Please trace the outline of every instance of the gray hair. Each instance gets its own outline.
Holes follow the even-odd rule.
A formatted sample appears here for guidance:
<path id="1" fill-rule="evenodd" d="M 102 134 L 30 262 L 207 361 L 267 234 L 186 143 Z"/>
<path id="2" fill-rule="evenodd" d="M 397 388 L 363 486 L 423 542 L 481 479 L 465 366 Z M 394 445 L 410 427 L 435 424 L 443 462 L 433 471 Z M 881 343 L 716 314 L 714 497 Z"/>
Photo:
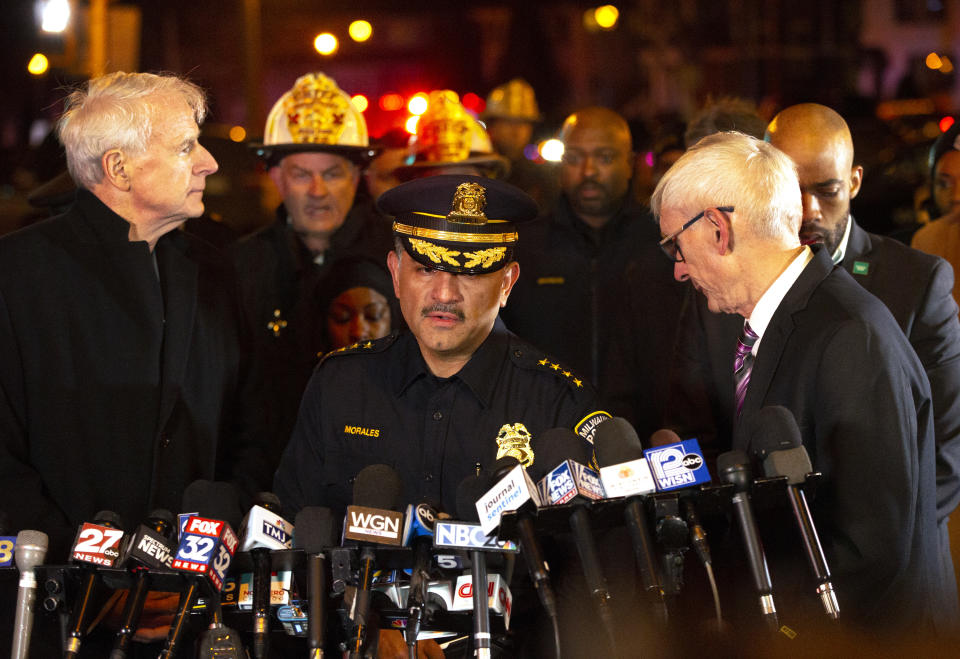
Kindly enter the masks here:
<path id="1" fill-rule="evenodd" d="M 191 109 L 198 125 L 203 122 L 207 111 L 205 94 L 198 86 L 177 75 L 115 72 L 89 80 L 85 87 L 71 92 L 65 100 L 65 110 L 58 123 L 58 135 L 65 149 L 69 172 L 76 183 L 83 188 L 89 188 L 100 182 L 103 177 L 101 161 L 103 154 L 112 149 L 120 149 L 132 154 L 140 153 L 145 150 L 150 139 L 155 118 L 155 107 L 150 97 L 177 95 L 183 98 Z"/>
<path id="2" fill-rule="evenodd" d="M 744 217 L 755 236 L 777 240 L 796 240 L 802 219 L 801 194 L 795 165 L 791 159 L 772 145 L 742 133 L 730 131 L 706 136 L 685 152 L 660 180 L 651 198 L 651 209 L 658 218 L 663 207 L 675 209 L 691 217 L 706 209 L 721 206 L 734 206 L 739 216 Z"/>

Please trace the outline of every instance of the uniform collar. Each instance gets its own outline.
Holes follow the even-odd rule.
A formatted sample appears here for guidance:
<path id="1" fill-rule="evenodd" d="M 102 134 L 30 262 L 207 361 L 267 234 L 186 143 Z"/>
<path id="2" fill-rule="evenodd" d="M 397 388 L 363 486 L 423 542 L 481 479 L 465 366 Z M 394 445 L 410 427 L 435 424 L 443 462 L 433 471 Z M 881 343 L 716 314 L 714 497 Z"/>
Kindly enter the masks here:
<path id="1" fill-rule="evenodd" d="M 498 315 L 490 333 L 460 371 L 449 378 L 461 380 L 485 407 L 489 407 L 494 395 L 499 372 L 507 358 L 511 335 Z M 404 330 L 398 342 L 401 352 L 398 359 L 391 361 L 390 372 L 391 385 L 395 394 L 399 397 L 412 384 L 422 377 L 433 377 L 422 356 L 415 336 L 408 330 Z"/>

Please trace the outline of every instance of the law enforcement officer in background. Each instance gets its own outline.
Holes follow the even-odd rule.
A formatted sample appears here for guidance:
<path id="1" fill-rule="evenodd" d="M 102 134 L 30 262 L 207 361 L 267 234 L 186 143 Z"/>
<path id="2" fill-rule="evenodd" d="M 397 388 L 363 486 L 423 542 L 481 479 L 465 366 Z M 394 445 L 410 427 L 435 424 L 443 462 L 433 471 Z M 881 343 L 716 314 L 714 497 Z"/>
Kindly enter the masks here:
<path id="1" fill-rule="evenodd" d="M 524 276 L 515 289 L 514 302 L 503 314 L 507 327 L 587 376 L 599 389 L 604 401 L 616 404 L 613 412 L 632 421 L 641 434 L 658 429 L 661 394 L 654 380 L 666 371 L 683 288 L 672 276 L 656 247 L 657 228 L 645 207 L 632 203 L 630 190 L 633 162 L 631 135 L 627 122 L 613 110 L 590 106 L 567 117 L 560 134 L 565 148 L 560 170 L 562 194 L 553 212 L 522 229 Z M 631 318 L 640 319 L 635 331 L 621 341 L 615 339 L 623 325 Z"/>
<path id="2" fill-rule="evenodd" d="M 593 388 L 579 376 L 507 330 L 499 317 L 521 272 L 514 255 L 517 244 L 516 224 L 535 218 L 537 207 L 531 198 L 510 184 L 468 175 L 439 175 L 408 182 L 384 194 L 378 205 L 394 218 L 395 249 L 388 257 L 394 290 L 409 329 L 375 341 L 366 341 L 325 357 L 307 386 L 296 428 L 276 474 L 274 489 L 291 515 L 304 506 L 323 505 L 341 513 L 351 501 L 351 481 L 364 466 L 380 463 L 394 467 L 404 482 L 406 501 L 438 500 L 446 512 L 455 512 L 457 486 L 477 469 L 489 469 L 495 460 L 514 451 L 534 462 L 528 439 L 556 426 L 583 431 L 584 442 L 590 441 L 589 427 L 598 417 Z"/>
<path id="3" fill-rule="evenodd" d="M 374 212 L 371 201 L 356 197 L 362 168 L 376 152 L 369 145 L 365 120 L 334 81 L 322 73 L 310 73 L 299 78 L 293 87 L 276 102 L 267 119 L 263 143 L 251 145 L 265 161 L 269 175 L 282 198 L 275 223 L 234 246 L 233 253 L 243 301 L 268 385 L 265 407 L 277 460 L 293 428 L 300 397 L 322 348 L 324 312 L 318 303 L 317 287 L 339 258 L 365 256 L 381 264 L 392 244 L 388 222 Z"/>

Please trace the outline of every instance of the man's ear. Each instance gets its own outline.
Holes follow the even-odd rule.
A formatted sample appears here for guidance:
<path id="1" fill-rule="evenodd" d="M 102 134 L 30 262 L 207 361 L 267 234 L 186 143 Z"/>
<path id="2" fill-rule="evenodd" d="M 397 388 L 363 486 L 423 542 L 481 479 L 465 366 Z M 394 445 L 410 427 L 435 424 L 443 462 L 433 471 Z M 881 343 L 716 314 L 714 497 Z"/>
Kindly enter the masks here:
<path id="1" fill-rule="evenodd" d="M 850 183 L 849 198 L 852 199 L 856 197 L 860 189 L 862 183 L 863 167 L 858 165 L 853 167 L 851 171 Z"/>
<path id="2" fill-rule="evenodd" d="M 500 308 L 505 307 L 512 288 L 516 283 L 520 274 L 520 267 L 518 262 L 512 261 L 504 268 L 503 277 L 501 284 Z"/>
<path id="3" fill-rule="evenodd" d="M 733 238 L 732 225 L 728 214 L 717 209 L 709 209 L 705 211 L 705 217 L 711 224 L 712 237 L 714 242 L 714 249 L 717 254 L 722 256 L 733 249 Z"/>
<path id="4" fill-rule="evenodd" d="M 387 266 L 391 274 L 395 297 L 400 298 L 399 289 L 399 258 L 395 250 L 391 250 L 387 255 Z"/>
<path id="5" fill-rule="evenodd" d="M 126 159 L 122 151 L 118 149 L 112 149 L 103 154 L 101 160 L 101 164 L 104 174 L 105 181 L 122 191 L 129 191 L 131 184 L 129 177 L 126 170 Z"/>

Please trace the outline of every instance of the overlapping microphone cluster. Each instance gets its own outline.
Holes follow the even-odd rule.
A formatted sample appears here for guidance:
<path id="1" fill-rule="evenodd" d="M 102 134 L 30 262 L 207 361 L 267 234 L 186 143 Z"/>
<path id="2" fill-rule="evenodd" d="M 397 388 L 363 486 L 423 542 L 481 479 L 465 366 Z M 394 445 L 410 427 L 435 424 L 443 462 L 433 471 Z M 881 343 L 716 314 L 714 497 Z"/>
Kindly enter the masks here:
<path id="1" fill-rule="evenodd" d="M 712 483 L 697 443 L 660 430 L 645 451 L 630 423 L 615 417 L 597 426 L 593 449 L 568 429 L 550 429 L 533 439 L 534 464 L 527 469 L 510 457 L 465 479 L 458 489 L 455 516 L 428 502 L 403 505 L 401 476 L 385 465 L 370 465 L 354 481 L 353 501 L 342 520 L 325 507 L 306 507 L 289 523 L 274 495 L 263 492 L 243 517 L 237 493 L 229 484 L 198 480 L 185 491 L 180 517 L 159 509 L 128 535 L 114 513 L 104 510 L 79 527 L 67 564 L 46 564 L 46 535 L 30 530 L 10 539 L 21 576 L 12 657 L 28 657 L 35 600 L 64 621 L 63 657 L 77 656 L 94 616 L 97 590 L 129 588 L 110 659 L 127 657 L 149 591 L 179 592 L 179 606 L 159 657 L 187 656 L 183 636 L 200 615 L 207 628 L 198 644 L 202 656 L 246 657 L 237 629 L 243 629 L 255 657 L 269 656 L 272 633 L 285 636 L 311 658 L 333 649 L 359 658 L 376 645 L 381 628 L 401 631 L 413 656 L 419 640 L 433 638 L 471 648 L 473 657 L 493 657 L 497 636 L 509 628 L 513 602 L 510 586 L 515 556 L 522 556 L 541 603 L 554 626 L 557 655 L 561 654 L 557 602 L 539 538 L 561 533 L 572 536 L 584 577 L 607 647 L 597 655 L 619 656 L 610 590 L 597 553 L 595 527 L 625 526 L 633 545 L 642 598 L 655 624 L 669 621 L 669 601 L 683 586 L 683 554 L 692 547 L 712 577 L 712 561 L 699 515 L 719 510 L 737 520 L 763 617 L 774 631 L 779 628 L 772 584 L 750 503 L 758 488 L 785 493 L 796 516 L 824 610 L 835 620 L 840 612 L 802 485 L 815 478 L 792 415 L 782 407 L 763 409 L 751 442 L 765 475 L 754 479 L 751 461 L 743 452 L 726 452 L 717 462 L 720 483 Z"/>

